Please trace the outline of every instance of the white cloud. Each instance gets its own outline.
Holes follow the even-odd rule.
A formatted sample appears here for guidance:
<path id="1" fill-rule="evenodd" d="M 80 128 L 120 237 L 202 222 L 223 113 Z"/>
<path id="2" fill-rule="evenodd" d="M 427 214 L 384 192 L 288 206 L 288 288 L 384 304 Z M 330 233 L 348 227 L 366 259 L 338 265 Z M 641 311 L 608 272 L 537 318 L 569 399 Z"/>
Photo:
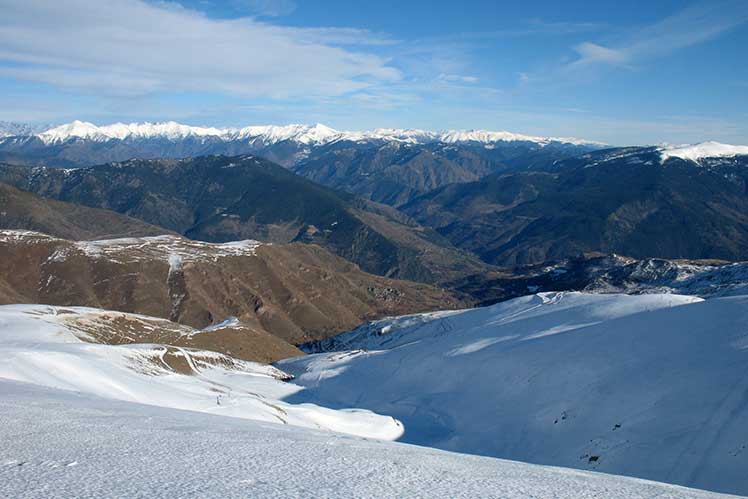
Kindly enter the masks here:
<path id="1" fill-rule="evenodd" d="M 609 65 L 627 65 L 667 55 L 675 51 L 710 40 L 748 21 L 748 3 L 744 0 L 710 0 L 696 3 L 685 9 L 656 23 L 634 31 L 616 43 L 605 46 L 588 41 L 573 47 L 580 57 L 569 64 L 566 68 L 604 64 Z"/>
<path id="2" fill-rule="evenodd" d="M 0 70 L 5 76 L 46 83 L 56 86 L 104 94 L 132 96 L 164 91 L 196 91 L 219 92 L 242 96 L 283 98 L 340 95 L 399 80 L 402 74 L 388 65 L 385 59 L 369 52 L 345 48 L 341 45 L 366 45 L 370 34 L 374 45 L 383 38 L 358 29 L 355 35 L 349 30 L 308 30 L 271 25 L 249 18 L 228 20 L 214 19 L 174 4 L 151 4 L 138 0 L 59 0 L 52 2 L 45 0 L 0 0 L 0 61 L 5 61 Z"/>

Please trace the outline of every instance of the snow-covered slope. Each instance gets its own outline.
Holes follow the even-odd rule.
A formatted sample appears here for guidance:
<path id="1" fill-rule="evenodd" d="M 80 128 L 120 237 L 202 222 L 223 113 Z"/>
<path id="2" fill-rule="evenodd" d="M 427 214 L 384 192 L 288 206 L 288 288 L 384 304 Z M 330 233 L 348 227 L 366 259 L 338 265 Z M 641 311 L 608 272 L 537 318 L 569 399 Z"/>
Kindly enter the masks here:
<path id="1" fill-rule="evenodd" d="M 98 127 L 90 122 L 76 121 L 47 130 L 36 135 L 46 144 L 57 144 L 72 139 L 82 139 L 101 142 L 114 139 L 119 140 L 163 139 L 170 140 L 181 140 L 187 138 L 212 138 L 222 141 L 243 141 L 256 142 L 266 146 L 289 140 L 302 145 L 321 145 L 337 141 L 345 140 L 358 142 L 375 140 L 423 144 L 432 142 L 457 143 L 478 143 L 489 144 L 501 142 L 532 142 L 543 146 L 553 142 L 574 145 L 602 145 L 599 143 L 569 138 L 551 138 L 531 136 L 502 131 L 471 130 L 467 131 L 448 130 L 439 132 L 408 129 L 377 129 L 369 131 L 339 131 L 321 124 L 310 125 L 294 124 L 283 126 L 270 125 L 235 128 L 222 128 L 191 126 L 180 124 L 175 122 L 115 124 Z"/>
<path id="2" fill-rule="evenodd" d="M 0 138 L 15 136 L 22 136 L 31 135 L 42 132 L 50 128 L 50 126 L 40 125 L 36 125 L 14 122 L 4 121 L 0 121 Z"/>
<path id="3" fill-rule="evenodd" d="M 96 324 L 105 312 L 110 318 L 128 314 L 75 307 L 51 307 L 39 305 L 0 305 L 0 377 L 51 387 L 82 392 L 108 398 L 249 419 L 323 429 L 388 440 L 396 439 L 402 432 L 402 425 L 390 417 L 377 415 L 365 410 L 333 410 L 311 404 L 290 404 L 283 401 L 303 388 L 283 380 L 288 378 L 284 373 L 270 366 L 241 361 L 213 352 L 158 345 L 133 344 L 117 346 L 84 342 L 92 339 L 85 321 Z M 158 319 L 151 319 L 152 327 L 158 327 Z M 196 334 L 212 334 L 209 329 Z"/>
<path id="4" fill-rule="evenodd" d="M 367 440 L 311 430 L 114 401 L 9 381 L 0 380 L 0 494 L 9 498 L 51 498 L 146 497 L 154 499 L 180 497 L 223 498 L 423 498 L 582 499 L 589 498 L 622 499 L 717 499 L 729 496 L 634 479 L 464 455 L 400 444 Z"/>
<path id="5" fill-rule="evenodd" d="M 295 382 L 308 387 L 290 400 L 309 401 L 332 406 L 354 400 L 358 406 L 398 418 L 405 426 L 403 441 L 457 451 L 641 477 L 719 491 L 748 494 L 748 397 L 748 297 L 702 299 L 673 295 L 592 295 L 577 293 L 549 293 L 520 298 L 482 309 L 417 315 L 376 322 L 318 346 L 335 351 L 279 362 L 278 367 L 297 376 Z"/>
<path id="6" fill-rule="evenodd" d="M 132 123 L 128 124 L 120 123 L 100 127 L 88 122 L 76 121 L 49 129 L 36 135 L 46 143 L 58 143 L 74 138 L 87 139 L 95 141 L 104 141 L 112 139 L 134 139 L 158 137 L 173 140 L 191 137 L 219 136 L 224 132 L 218 128 L 189 126 L 174 122 L 148 123 Z"/>
<path id="7" fill-rule="evenodd" d="M 86 321 L 100 325 L 102 311 L 37 305 L 0 307 L 0 439 L 0 496 L 56 497 L 81 496 L 320 497 L 643 497 L 715 497 L 707 493 L 588 472 L 603 471 L 729 493 L 748 494 L 748 431 L 744 428 L 748 413 L 748 297 L 703 299 L 674 295 L 602 295 L 546 292 L 479 309 L 430 313 L 377 321 L 321 346 L 333 351 L 280 362 L 277 369 L 208 352 L 154 345 L 107 345 L 91 343 Z M 587 470 L 575 472 L 316 432 L 317 428 L 385 440 L 396 439 L 445 449 Z M 297 377 L 284 382 L 284 372 Z"/>
<path id="8" fill-rule="evenodd" d="M 748 146 L 730 145 L 712 141 L 689 145 L 664 147 L 660 149 L 661 158 L 663 162 L 672 157 L 679 158 L 696 162 L 704 158 L 713 158 L 732 157 L 742 155 L 748 155 Z"/>
<path id="9" fill-rule="evenodd" d="M 238 129 L 224 129 L 220 135 L 226 140 L 242 140 L 259 141 L 266 145 L 274 144 L 288 140 L 307 145 L 319 145 L 332 141 L 339 137 L 341 133 L 331 128 L 321 124 L 310 125 L 292 124 L 293 125 L 281 126 L 270 125 L 264 126 L 250 126 Z"/>

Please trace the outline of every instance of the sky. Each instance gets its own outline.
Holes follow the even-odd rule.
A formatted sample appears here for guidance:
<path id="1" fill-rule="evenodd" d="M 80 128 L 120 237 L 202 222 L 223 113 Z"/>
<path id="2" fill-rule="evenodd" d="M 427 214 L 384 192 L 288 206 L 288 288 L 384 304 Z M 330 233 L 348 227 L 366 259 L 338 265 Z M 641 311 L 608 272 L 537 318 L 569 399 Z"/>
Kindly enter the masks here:
<path id="1" fill-rule="evenodd" d="M 239 126 L 254 124 L 323 123 L 336 129 L 355 130 L 376 128 L 491 129 L 546 136 L 578 137 L 616 145 L 699 142 L 709 140 L 748 145 L 748 0 L 577 1 L 423 0 L 178 0 L 0 0 L 0 120 L 36 123 L 61 123 L 79 119 L 97 123 L 173 120 L 194 125 Z"/>

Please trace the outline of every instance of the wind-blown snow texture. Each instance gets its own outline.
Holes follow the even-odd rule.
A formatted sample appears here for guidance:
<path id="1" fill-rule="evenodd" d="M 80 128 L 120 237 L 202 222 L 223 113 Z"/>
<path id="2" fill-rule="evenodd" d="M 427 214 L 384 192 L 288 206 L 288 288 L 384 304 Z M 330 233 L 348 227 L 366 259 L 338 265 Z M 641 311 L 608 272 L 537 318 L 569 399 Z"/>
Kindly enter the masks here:
<path id="1" fill-rule="evenodd" d="M 719 499 L 727 496 L 634 479 L 457 454 L 401 444 L 375 441 L 310 430 L 108 400 L 0 379 L 0 496 L 11 498 L 63 498 L 136 497 L 161 498 L 184 497 L 217 498 L 412 498 L 593 499 Z"/>
<path id="2" fill-rule="evenodd" d="M 520 298 L 481 309 L 416 315 L 371 323 L 347 334 L 307 347 L 312 350 L 340 350 L 279 362 L 278 367 L 297 376 L 295 383 L 308 387 L 290 399 L 296 402 L 311 400 L 333 408 L 354 401 L 357 406 L 398 418 L 406 427 L 402 441 L 440 448 L 530 462 L 604 471 L 726 492 L 748 494 L 748 297 L 702 299 L 675 295 L 590 295 L 578 293 L 549 293 Z"/>

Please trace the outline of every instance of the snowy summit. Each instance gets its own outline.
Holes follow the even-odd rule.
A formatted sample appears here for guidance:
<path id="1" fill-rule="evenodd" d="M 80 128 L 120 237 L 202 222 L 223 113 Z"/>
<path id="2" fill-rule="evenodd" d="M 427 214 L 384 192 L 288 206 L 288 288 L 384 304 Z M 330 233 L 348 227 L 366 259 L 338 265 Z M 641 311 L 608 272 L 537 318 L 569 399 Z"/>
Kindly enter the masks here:
<path id="1" fill-rule="evenodd" d="M 220 128 L 184 125 L 173 121 L 158 123 L 119 123 L 103 126 L 98 126 L 88 122 L 76 120 L 70 123 L 58 126 L 35 135 L 46 144 L 57 144 L 73 139 L 82 139 L 94 141 L 154 139 L 179 140 L 191 137 L 206 139 L 210 138 L 221 141 L 255 141 L 268 145 L 286 141 L 291 141 L 306 145 L 321 145 L 338 141 L 387 141 L 420 144 L 436 142 L 451 144 L 473 143 L 488 144 L 503 142 L 529 142 L 544 146 L 551 143 L 598 146 L 602 143 L 571 138 L 540 137 L 501 131 L 471 130 L 456 130 L 432 131 L 413 129 L 376 129 L 368 131 L 339 131 L 322 124 L 309 125 L 295 124 L 282 126 L 270 125 L 249 126 L 237 128 Z"/>
<path id="2" fill-rule="evenodd" d="M 708 141 L 702 143 L 689 145 L 664 147 L 659 150 L 663 162 L 672 157 L 693 161 L 697 161 L 704 158 L 723 157 L 733 157 L 743 155 L 748 155 L 748 146 L 730 145 L 712 141 Z"/>

